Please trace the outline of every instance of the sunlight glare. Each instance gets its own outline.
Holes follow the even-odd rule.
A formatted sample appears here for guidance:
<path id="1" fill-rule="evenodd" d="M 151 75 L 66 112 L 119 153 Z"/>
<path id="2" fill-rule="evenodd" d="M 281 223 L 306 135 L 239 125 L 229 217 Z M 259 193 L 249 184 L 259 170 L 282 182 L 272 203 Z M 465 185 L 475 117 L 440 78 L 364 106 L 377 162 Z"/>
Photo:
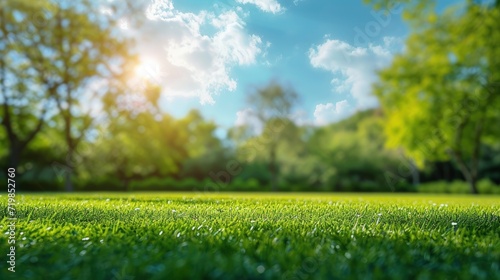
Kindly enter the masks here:
<path id="1" fill-rule="evenodd" d="M 160 77 L 160 68 L 159 64 L 151 59 L 141 59 L 141 60 L 137 67 L 135 72 L 136 76 L 142 79 L 146 79 L 151 81 L 158 81 Z"/>

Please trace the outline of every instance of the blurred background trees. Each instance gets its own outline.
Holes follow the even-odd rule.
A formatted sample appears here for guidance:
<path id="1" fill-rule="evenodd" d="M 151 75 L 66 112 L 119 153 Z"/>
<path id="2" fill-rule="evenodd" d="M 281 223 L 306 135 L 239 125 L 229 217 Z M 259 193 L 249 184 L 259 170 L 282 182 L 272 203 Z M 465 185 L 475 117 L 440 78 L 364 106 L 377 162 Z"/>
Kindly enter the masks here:
<path id="1" fill-rule="evenodd" d="M 94 110 L 105 95 L 113 89 L 123 76 L 124 66 L 134 59 L 130 51 L 130 42 L 113 31 L 116 21 L 111 17 L 97 16 L 101 14 L 90 1 L 71 2 L 63 1 L 9 1 L 1 7 L 2 56 L 0 66 L 0 82 L 2 90 L 3 117 L 2 122 L 9 140 L 9 166 L 17 166 L 26 147 L 40 131 L 45 123 L 50 120 L 60 125 L 65 145 L 66 158 L 64 172 L 66 190 L 72 191 L 72 176 L 77 166 L 75 162 L 75 154 L 78 147 L 85 139 L 87 133 L 95 123 L 97 112 Z M 17 119 L 13 120 L 14 114 Z"/>
<path id="2" fill-rule="evenodd" d="M 285 141 L 289 141 L 295 139 L 297 135 L 294 132 L 294 125 L 289 119 L 298 97 L 294 90 L 290 88 L 285 88 L 276 82 L 272 82 L 263 88 L 259 88 L 249 94 L 247 98 L 248 107 L 251 113 L 258 121 L 257 128 L 262 130 L 260 137 L 253 139 L 255 143 L 254 148 L 265 150 L 265 157 L 260 159 L 267 161 L 271 182 L 271 189 L 275 192 L 278 188 L 279 178 L 278 151 L 281 145 Z"/>
<path id="3" fill-rule="evenodd" d="M 323 126 L 296 122 L 292 115 L 299 104 L 298 94 L 291 88 L 274 81 L 253 90 L 248 95 L 247 108 L 255 123 L 227 128 L 225 137 L 220 132 L 222 128 L 212 120 L 205 119 L 199 111 L 193 110 L 181 118 L 175 118 L 158 107 L 161 89 L 134 74 L 138 61 L 133 42 L 121 36 L 115 18 L 97 11 L 93 1 L 8 1 L 0 6 L 0 102 L 1 106 L 0 155 L 3 167 L 16 167 L 21 175 L 20 190 L 62 191 L 131 190 L 208 190 L 253 191 L 361 191 L 365 192 L 424 191 L 490 193 L 499 192 L 500 148 L 499 144 L 500 102 L 499 94 L 500 18 L 498 3 L 480 4 L 471 1 L 462 9 L 455 9 L 439 15 L 433 13 L 433 0 L 414 1 L 407 5 L 405 15 L 414 30 L 407 41 L 405 51 L 395 57 L 391 65 L 381 71 L 373 90 L 380 102 L 380 108 L 357 112 L 352 116 L 339 122 Z M 115 12 L 134 12 L 134 1 L 118 3 Z M 229 166 L 237 166 L 238 172 L 217 179 Z M 372 1 L 381 7 L 393 1 Z M 466 179 L 470 187 L 457 181 Z"/>
<path id="4" fill-rule="evenodd" d="M 430 13 L 427 17 L 432 19 L 430 24 L 416 31 L 408 38 L 405 51 L 394 58 L 392 65 L 380 72 L 380 80 L 376 86 L 375 92 L 387 117 L 385 127 L 389 147 L 402 147 L 422 168 L 426 161 L 434 161 L 453 160 L 469 184 L 471 193 L 477 193 L 477 183 L 482 150 L 488 145 L 496 143 L 500 140 L 500 131 L 498 127 L 500 120 L 500 50 L 497 45 L 500 41 L 500 11 L 497 6 L 479 4 L 470 1 L 463 11 L 458 12 L 451 10 L 440 16 Z"/>

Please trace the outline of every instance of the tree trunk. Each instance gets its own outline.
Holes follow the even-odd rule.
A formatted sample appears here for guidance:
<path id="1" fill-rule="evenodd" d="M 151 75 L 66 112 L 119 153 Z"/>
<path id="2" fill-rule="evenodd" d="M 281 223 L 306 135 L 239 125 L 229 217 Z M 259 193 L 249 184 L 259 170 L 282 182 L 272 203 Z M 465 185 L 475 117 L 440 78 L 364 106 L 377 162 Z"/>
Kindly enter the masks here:
<path id="1" fill-rule="evenodd" d="M 21 150 L 18 143 L 11 143 L 9 147 L 8 161 L 8 165 L 7 168 L 13 168 L 17 170 L 18 167 L 20 163 L 21 157 Z"/>
<path id="2" fill-rule="evenodd" d="M 453 150 L 450 150 L 451 155 L 454 157 L 457 164 L 462 174 L 466 180 L 469 185 L 471 193 L 472 194 L 478 194 L 477 185 L 477 157 L 473 157 L 471 168 L 468 167 L 464 161 L 462 157 L 461 153 Z"/>
<path id="3" fill-rule="evenodd" d="M 68 192 L 73 192 L 74 188 L 72 182 L 72 172 L 73 174 L 72 168 L 68 168 L 65 173 L 65 178 L 64 176 L 65 184 L 65 190 Z"/>
<path id="4" fill-rule="evenodd" d="M 409 162 L 410 167 L 411 171 L 412 179 L 412 185 L 415 187 L 419 186 L 420 182 L 420 176 L 419 171 L 416 165 L 413 160 L 410 159 Z"/>
<path id="5" fill-rule="evenodd" d="M 131 191 L 130 188 L 130 181 L 132 181 L 128 178 L 125 178 L 123 181 L 123 190 L 127 192 Z"/>
<path id="6" fill-rule="evenodd" d="M 64 181 L 65 189 L 68 192 L 72 192 L 74 191 L 74 187 L 72 181 L 74 167 L 73 156 L 73 149 L 70 144 L 69 146 L 68 153 L 66 160 L 66 166 L 69 167 L 65 171 Z"/>
<path id="7" fill-rule="evenodd" d="M 273 171 L 271 179 L 271 183 L 272 189 L 273 192 L 277 192 L 278 188 L 277 183 L 277 175 L 275 171 Z"/>
<path id="8" fill-rule="evenodd" d="M 477 187 L 477 178 L 476 178 L 472 176 L 473 177 L 470 177 L 467 181 L 469 185 L 471 193 L 474 194 L 479 194 Z"/>
<path id="9" fill-rule="evenodd" d="M 274 148 L 272 148 L 270 152 L 270 156 L 269 169 L 271 176 L 271 188 L 273 192 L 276 192 L 278 190 L 277 181 L 277 175 L 276 156 L 276 152 Z"/>

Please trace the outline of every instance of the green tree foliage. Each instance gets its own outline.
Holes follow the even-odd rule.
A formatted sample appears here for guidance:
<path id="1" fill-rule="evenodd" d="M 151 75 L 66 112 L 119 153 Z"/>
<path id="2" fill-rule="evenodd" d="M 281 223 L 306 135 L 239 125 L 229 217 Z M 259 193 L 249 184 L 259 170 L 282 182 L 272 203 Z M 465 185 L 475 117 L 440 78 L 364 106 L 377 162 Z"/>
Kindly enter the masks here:
<path id="1" fill-rule="evenodd" d="M 287 186 L 291 184 L 298 184 L 303 183 L 302 189 L 310 185 L 308 178 L 312 176 L 307 172 L 312 169 L 306 162 L 309 160 L 306 145 L 305 128 L 298 126 L 292 121 L 287 119 L 269 121 L 258 135 L 252 135 L 249 131 L 248 127 L 236 127 L 230 132 L 236 137 L 241 136 L 236 140 L 237 146 L 236 152 L 239 160 L 246 163 L 241 176 L 247 179 L 254 178 L 259 181 L 262 185 L 270 185 L 276 190 L 281 186 Z M 275 165 L 277 174 L 273 174 L 270 168 L 270 154 L 269 145 L 274 145 L 275 150 L 273 167 Z M 279 137 L 279 143 L 273 142 L 275 137 Z M 281 176 L 274 177 L 278 174 Z"/>
<path id="2" fill-rule="evenodd" d="M 187 155 L 179 173 L 179 177 L 185 177 L 194 178 L 198 180 L 202 180 L 208 177 L 214 177 L 213 174 L 220 170 L 224 170 L 228 161 L 230 160 L 231 155 L 222 142 L 215 134 L 218 127 L 215 122 L 205 120 L 198 110 L 191 110 L 186 116 L 178 121 L 180 127 L 183 134 L 186 138 L 185 146 L 187 151 Z"/>
<path id="3" fill-rule="evenodd" d="M 327 177 L 324 179 L 327 190 L 344 191 L 393 191 L 401 187 L 387 181 L 387 173 L 397 169 L 401 161 L 396 151 L 387 151 L 383 149 L 385 138 L 382 132 L 383 123 L 380 114 L 372 110 L 360 112 L 352 117 L 335 124 L 318 128 L 314 133 L 308 143 L 311 151 L 320 163 L 329 167 L 322 172 Z"/>
<path id="4" fill-rule="evenodd" d="M 251 140 L 257 149 L 265 150 L 269 173 L 271 174 L 271 187 L 273 191 L 277 191 L 278 185 L 279 167 L 277 163 L 278 151 L 279 146 L 287 137 L 291 123 L 289 119 L 291 111 L 296 104 L 298 96 L 294 90 L 290 88 L 285 88 L 274 81 L 264 87 L 260 88 L 248 95 L 247 102 L 251 111 L 259 122 L 262 128 L 262 136 Z"/>
<path id="5" fill-rule="evenodd" d="M 9 167 L 17 168 L 21 161 L 21 157 L 28 145 L 32 142 L 42 129 L 54 105 L 50 95 L 50 90 L 56 86 L 45 84 L 42 77 L 35 70 L 26 52 L 36 48 L 37 41 L 43 40 L 40 34 L 36 31 L 42 27 L 44 19 L 43 14 L 36 18 L 32 15 L 38 15 L 39 11 L 46 8 L 45 3 L 37 2 L 30 4 L 25 1 L 7 1 L 0 2 L 0 86 L 1 124 L 5 132 L 2 136 L 2 142 L 7 143 L 7 163 Z"/>
<path id="6" fill-rule="evenodd" d="M 101 126 L 96 140 L 87 143 L 88 147 L 80 149 L 85 159 L 85 171 L 82 178 L 87 181 L 92 177 L 102 178 L 113 177 L 123 183 L 124 189 L 127 189 L 131 181 L 154 177 L 168 176 L 179 172 L 182 164 L 188 153 L 187 148 L 185 144 L 187 140 L 186 135 L 182 133 L 182 128 L 175 119 L 166 114 L 155 113 L 147 110 L 140 113 L 123 115 L 113 119 Z"/>
<path id="7" fill-rule="evenodd" d="M 31 74 L 33 81 L 27 85 L 35 86 L 39 93 L 28 92 L 28 87 L 17 86 L 17 93 L 22 93 L 21 99 L 34 99 L 28 108 L 42 108 L 40 113 L 27 116 L 39 121 L 31 126 L 31 133 L 18 144 L 12 140 L 13 151 L 18 146 L 25 147 L 35 132 L 40 130 L 46 110 L 45 103 L 55 104 L 52 112 L 57 111 L 57 117 L 61 119 L 63 135 L 66 145 L 65 173 L 67 190 L 72 190 L 71 176 L 78 163 L 75 159 L 77 149 L 95 123 L 97 112 L 93 110 L 106 95 L 108 106 L 111 92 L 119 92 L 123 94 L 127 68 L 135 61 L 129 50 L 130 42 L 114 30 L 117 28 L 117 18 L 100 13 L 96 5 L 91 1 L 68 2 L 62 1 L 25 1 L 8 1 L 2 8 L 2 12 L 7 15 L 2 21 L 9 36 L 7 50 L 12 53 L 10 61 L 15 66 L 19 65 L 21 71 L 11 73 L 15 80 L 25 83 Z M 10 139 L 16 140 L 9 124 L 8 110 L 4 109 L 4 123 Z M 33 122 L 21 114 L 15 114 L 23 119 L 20 123 L 24 124 Z"/>
<path id="8" fill-rule="evenodd" d="M 498 141 L 500 134 L 498 129 L 500 106 L 500 50 L 497 46 L 500 42 L 500 9 L 492 6 L 470 3 L 465 10 L 459 11 L 451 9 L 434 19 L 427 28 L 417 31 L 409 37 L 404 53 L 396 56 L 391 66 L 380 72 L 380 82 L 376 84 L 375 91 L 387 116 L 386 129 L 389 147 L 401 146 L 421 167 L 427 161 L 454 159 L 469 184 L 472 193 L 477 193 L 478 165 L 480 157 L 480 148 L 483 143 Z"/>
<path id="9" fill-rule="evenodd" d="M 223 169 L 228 161 L 220 139 L 215 136 L 215 131 L 217 127 L 213 122 L 205 120 L 201 114 L 195 110 L 190 111 L 184 118 L 176 119 L 167 114 L 150 110 L 145 110 L 141 112 L 131 112 L 126 109 L 117 114 L 115 110 L 115 117 L 101 124 L 97 139 L 88 141 L 81 150 L 84 164 L 84 169 L 80 177 L 84 181 L 88 181 L 92 178 L 115 178 L 121 182 L 124 189 L 129 189 L 131 182 L 155 178 L 196 179 L 200 181 L 209 177 L 211 172 Z"/>

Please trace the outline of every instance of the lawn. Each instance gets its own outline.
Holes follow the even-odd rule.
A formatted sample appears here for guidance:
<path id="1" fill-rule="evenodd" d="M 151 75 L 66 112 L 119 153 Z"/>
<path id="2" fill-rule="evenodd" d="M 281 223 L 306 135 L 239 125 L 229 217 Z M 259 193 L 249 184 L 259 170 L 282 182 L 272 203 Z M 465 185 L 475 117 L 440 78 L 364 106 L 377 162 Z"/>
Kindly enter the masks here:
<path id="1" fill-rule="evenodd" d="M 81 194 L 41 194 L 17 195 L 16 248 L 16 273 L 8 272 L 5 260 L 8 250 L 9 222 L 4 214 L 1 225 L 0 250 L 3 257 L 0 279 L 280 279 L 500 279 L 500 196 L 375 195 L 253 194 L 204 194 L 182 193 L 115 194 L 108 193 Z M 1 195 L 0 200 L 6 201 L 6 195 Z"/>

